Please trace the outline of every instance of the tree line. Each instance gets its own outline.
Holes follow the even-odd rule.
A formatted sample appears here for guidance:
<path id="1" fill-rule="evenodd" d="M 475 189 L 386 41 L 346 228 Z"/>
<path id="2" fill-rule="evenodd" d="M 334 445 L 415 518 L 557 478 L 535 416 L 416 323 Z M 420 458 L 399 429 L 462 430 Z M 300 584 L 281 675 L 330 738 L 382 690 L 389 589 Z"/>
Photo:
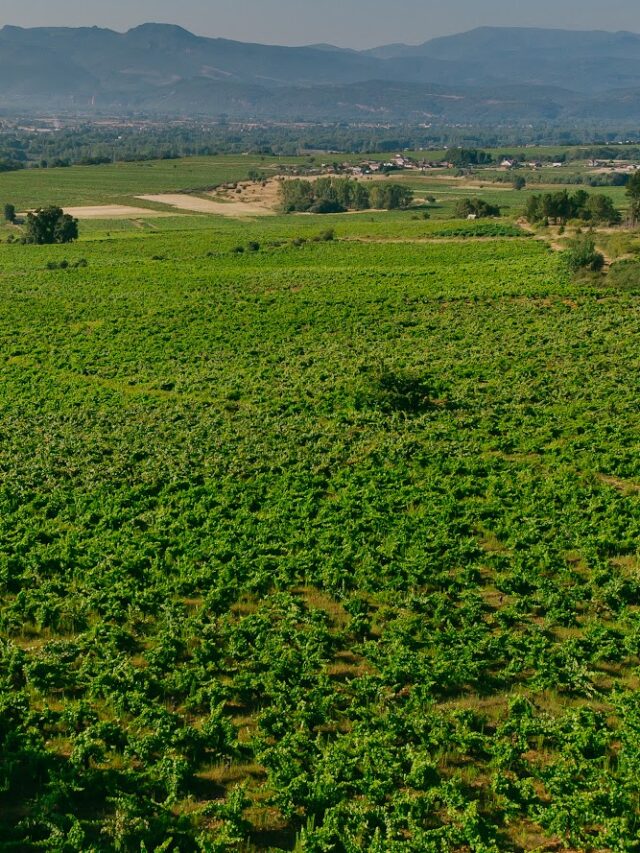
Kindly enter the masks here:
<path id="1" fill-rule="evenodd" d="M 349 210 L 385 209 L 385 210 L 406 209 L 413 200 L 413 192 L 408 188 L 401 185 L 388 183 L 376 183 L 369 186 L 349 178 L 327 177 L 312 181 L 298 179 L 283 181 L 281 185 L 281 205 L 284 212 L 307 212 L 323 214 L 345 212 Z"/>
<path id="2" fill-rule="evenodd" d="M 566 190 L 553 192 L 533 195 L 529 198 L 525 210 L 525 215 L 530 223 L 545 223 L 566 224 L 569 220 L 576 219 L 597 224 L 615 225 L 621 222 L 621 215 L 610 196 L 599 194 L 590 194 L 583 190 L 579 190 L 571 194 Z"/>

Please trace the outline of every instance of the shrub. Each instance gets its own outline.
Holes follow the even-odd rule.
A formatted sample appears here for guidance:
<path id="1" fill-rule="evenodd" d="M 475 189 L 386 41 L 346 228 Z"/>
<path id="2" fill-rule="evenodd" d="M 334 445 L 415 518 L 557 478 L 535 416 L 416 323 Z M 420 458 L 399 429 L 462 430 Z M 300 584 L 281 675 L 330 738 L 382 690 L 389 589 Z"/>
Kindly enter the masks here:
<path id="1" fill-rule="evenodd" d="M 331 242 L 335 240 L 335 229 L 327 229 L 319 234 L 314 238 L 314 242 Z"/>
<path id="2" fill-rule="evenodd" d="M 78 269 L 88 267 L 88 261 L 82 257 L 73 264 L 65 259 L 59 262 L 53 261 L 49 261 L 46 268 L 49 270 L 55 270 Z"/>
<path id="3" fill-rule="evenodd" d="M 587 234 L 580 236 L 569 242 L 569 247 L 564 256 L 569 269 L 573 272 L 584 270 L 599 272 L 603 269 L 605 262 L 605 258 L 596 248 L 595 241 L 592 235 Z"/>

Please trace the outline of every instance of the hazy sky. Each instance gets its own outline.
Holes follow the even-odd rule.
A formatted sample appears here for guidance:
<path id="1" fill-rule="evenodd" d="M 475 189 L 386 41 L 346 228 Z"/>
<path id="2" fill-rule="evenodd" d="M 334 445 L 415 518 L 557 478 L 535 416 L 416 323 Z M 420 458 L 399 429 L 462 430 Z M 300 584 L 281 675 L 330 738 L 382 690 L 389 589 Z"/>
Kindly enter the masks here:
<path id="1" fill-rule="evenodd" d="M 519 0 L 360 0 L 19 0 L 0 0 L 0 23 L 27 26 L 64 26 L 97 25 L 122 30 L 146 21 L 177 23 L 199 34 L 282 44 L 303 44 L 325 42 L 361 48 L 398 41 L 418 43 L 434 36 L 464 31 L 480 25 L 541 26 L 577 29 L 640 30 L 640 0 L 537 0 L 526 5 Z"/>

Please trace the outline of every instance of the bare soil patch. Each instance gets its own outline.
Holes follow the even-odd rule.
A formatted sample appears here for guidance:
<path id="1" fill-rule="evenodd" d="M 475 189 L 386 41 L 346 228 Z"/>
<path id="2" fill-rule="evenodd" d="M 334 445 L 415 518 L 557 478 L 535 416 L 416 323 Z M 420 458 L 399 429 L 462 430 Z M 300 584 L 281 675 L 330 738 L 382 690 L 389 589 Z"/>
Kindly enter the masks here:
<path id="1" fill-rule="evenodd" d="M 122 205 L 102 205 L 98 206 L 64 207 L 64 211 L 79 220 L 137 218 L 144 217 L 162 217 L 170 215 L 166 212 L 145 208 Z"/>
<path id="2" fill-rule="evenodd" d="M 275 212 L 267 203 L 255 201 L 246 201 L 234 196 L 217 194 L 208 199 L 186 194 L 177 193 L 137 196 L 142 200 L 166 205 L 180 210 L 201 213 L 237 218 L 271 215 Z"/>

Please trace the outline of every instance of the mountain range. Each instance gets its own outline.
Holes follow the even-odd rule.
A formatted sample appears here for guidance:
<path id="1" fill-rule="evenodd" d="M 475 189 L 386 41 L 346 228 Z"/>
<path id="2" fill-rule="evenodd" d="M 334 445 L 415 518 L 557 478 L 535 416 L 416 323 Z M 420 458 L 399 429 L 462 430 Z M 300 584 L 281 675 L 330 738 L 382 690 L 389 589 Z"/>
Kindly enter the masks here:
<path id="1" fill-rule="evenodd" d="M 640 35 L 628 32 L 580 31 L 483 27 L 458 35 L 432 39 L 418 46 L 395 44 L 361 52 L 323 44 L 300 47 L 284 47 L 199 37 L 175 25 L 145 24 L 124 33 L 98 28 L 21 28 L 7 25 L 0 30 L 0 108 L 6 111 L 129 112 L 191 117 L 224 115 L 236 119 L 439 122 L 640 121 Z"/>

